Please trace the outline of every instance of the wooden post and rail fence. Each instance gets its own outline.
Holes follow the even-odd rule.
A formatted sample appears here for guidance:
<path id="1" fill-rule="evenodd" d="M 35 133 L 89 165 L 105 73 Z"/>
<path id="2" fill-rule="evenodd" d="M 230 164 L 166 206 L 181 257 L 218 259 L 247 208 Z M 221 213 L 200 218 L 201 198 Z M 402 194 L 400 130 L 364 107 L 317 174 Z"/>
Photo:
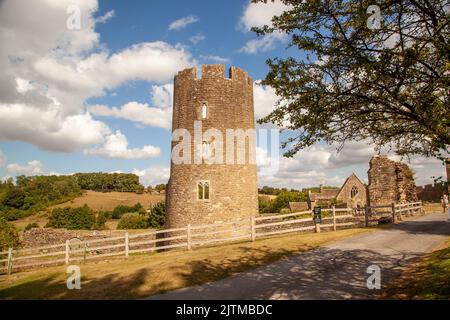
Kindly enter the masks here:
<path id="1" fill-rule="evenodd" d="M 276 214 L 253 216 L 248 219 L 242 219 L 212 224 L 198 225 L 188 225 L 182 228 L 165 229 L 133 234 L 126 232 L 123 236 L 119 236 L 85 241 L 78 239 L 78 244 L 73 244 L 68 240 L 60 244 L 19 249 L 10 248 L 6 251 L 0 253 L 0 273 L 10 274 L 14 271 L 20 271 L 32 268 L 77 263 L 112 257 L 128 257 L 132 255 L 171 249 L 183 249 L 192 250 L 197 247 L 235 241 L 254 241 L 260 238 L 290 233 L 334 231 L 345 228 L 358 227 L 367 227 L 382 218 L 395 222 L 402 220 L 402 215 L 408 216 L 423 211 L 421 202 L 413 202 L 415 203 L 393 204 L 378 206 L 365 206 L 364 210 L 359 210 L 352 208 L 325 208 L 321 210 L 322 214 L 320 223 L 315 222 L 311 210 L 286 214 Z"/>

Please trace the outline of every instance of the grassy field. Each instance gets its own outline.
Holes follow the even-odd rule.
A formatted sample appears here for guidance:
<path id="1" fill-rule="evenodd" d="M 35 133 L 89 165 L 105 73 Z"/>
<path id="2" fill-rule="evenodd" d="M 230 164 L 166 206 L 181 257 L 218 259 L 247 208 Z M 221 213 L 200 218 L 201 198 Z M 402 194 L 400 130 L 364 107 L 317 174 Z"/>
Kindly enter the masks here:
<path id="1" fill-rule="evenodd" d="M 61 207 L 79 207 L 86 204 L 95 211 L 110 211 L 120 204 L 132 206 L 139 202 L 146 208 L 150 208 L 150 204 L 154 204 L 158 202 L 162 202 L 166 199 L 164 195 L 140 194 L 129 192 L 110 192 L 106 193 L 91 191 L 85 191 L 83 195 L 67 202 L 53 206 L 52 208 Z M 40 227 L 44 227 L 47 222 L 47 212 L 42 212 L 13 222 L 18 228 L 22 229 L 29 224 L 36 222 Z M 118 222 L 116 221 L 108 221 L 106 225 L 110 229 L 115 229 Z"/>
<path id="2" fill-rule="evenodd" d="M 87 190 L 82 196 L 71 201 L 54 206 L 55 207 L 79 207 L 86 204 L 95 211 L 111 211 L 119 204 L 131 206 L 139 202 L 146 208 L 150 207 L 151 204 L 164 201 L 165 197 L 164 195 L 140 194 L 129 192 L 106 192 L 106 193 L 91 191 Z"/>
<path id="3" fill-rule="evenodd" d="M 82 281 L 81 290 L 67 290 L 66 285 L 67 276 L 65 267 L 55 267 L 18 273 L 8 276 L 0 276 L 0 299 L 131 299 L 142 298 L 180 288 L 215 281 L 278 260 L 296 253 L 313 249 L 328 242 L 365 232 L 372 232 L 373 228 L 365 229 L 352 229 L 316 234 L 291 235 L 258 240 L 253 243 L 237 243 L 213 247 L 196 249 L 192 251 L 171 251 L 167 252 L 134 256 L 124 259 L 114 259 L 97 263 L 81 265 Z"/>
<path id="4" fill-rule="evenodd" d="M 386 297 L 390 299 L 403 299 L 450 300 L 450 237 L 442 248 L 431 253 L 408 270 L 397 282 L 393 284 Z"/>
<path id="5" fill-rule="evenodd" d="M 441 212 L 443 211 L 442 205 L 439 203 L 425 203 L 424 202 L 423 207 L 426 213 Z"/>

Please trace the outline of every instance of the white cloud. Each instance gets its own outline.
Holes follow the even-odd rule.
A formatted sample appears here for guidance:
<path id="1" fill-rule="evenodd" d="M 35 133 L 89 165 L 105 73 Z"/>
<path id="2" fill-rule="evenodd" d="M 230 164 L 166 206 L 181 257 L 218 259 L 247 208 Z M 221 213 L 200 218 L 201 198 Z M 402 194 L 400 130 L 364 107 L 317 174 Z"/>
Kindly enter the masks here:
<path id="1" fill-rule="evenodd" d="M 60 107 L 56 106 L 45 108 L 39 108 L 32 105 L 20 104 L 4 104 L 0 103 L 0 139 L 7 140 L 18 140 L 31 143 L 43 149 L 54 151 L 69 152 L 80 149 L 84 146 L 99 143 L 103 140 L 104 135 L 110 133 L 110 129 L 102 122 L 93 119 L 89 113 L 65 115 Z"/>
<path id="2" fill-rule="evenodd" d="M 281 14 L 285 11 L 289 9 L 289 6 L 284 5 L 281 1 L 277 0 L 273 1 L 269 1 L 266 3 L 252 3 L 249 1 L 240 20 L 240 24 L 241 28 L 247 31 L 254 27 L 261 27 L 265 25 L 272 25 L 272 18 Z"/>
<path id="3" fill-rule="evenodd" d="M 96 105 L 91 107 L 89 111 L 98 116 L 106 116 L 125 119 L 131 121 L 148 126 L 157 127 L 167 129 L 171 129 L 171 124 L 172 108 L 158 108 L 149 106 L 147 103 L 130 102 L 120 107 L 115 107 L 109 108 L 104 105 Z"/>
<path id="4" fill-rule="evenodd" d="M 271 34 L 268 34 L 256 39 L 250 40 L 242 47 L 241 47 L 239 51 L 244 53 L 251 54 L 255 54 L 261 52 L 265 52 L 271 50 L 275 48 L 278 41 L 284 41 L 287 37 L 286 35 L 275 31 Z"/>
<path id="5" fill-rule="evenodd" d="M 253 3 L 249 2 L 244 11 L 239 24 L 241 30 L 248 33 L 252 27 L 261 27 L 265 25 L 272 26 L 272 18 L 281 14 L 291 7 L 284 5 L 281 1 L 277 0 L 273 2 L 261 3 Z M 249 40 L 240 50 L 240 52 L 251 54 L 255 54 L 259 52 L 264 52 L 273 49 L 278 41 L 283 41 L 287 39 L 287 35 L 283 33 L 275 31 L 274 33 L 268 34 L 256 39 Z"/>
<path id="6" fill-rule="evenodd" d="M 100 143 L 111 131 L 106 124 L 93 119 L 86 111 L 85 101 L 90 98 L 103 95 L 107 90 L 111 90 L 129 81 L 140 80 L 158 83 L 165 83 L 172 80 L 176 71 L 197 64 L 183 46 L 159 42 L 139 43 L 112 54 L 99 42 L 100 36 L 95 30 L 95 24 L 104 22 L 114 14 L 109 12 L 100 18 L 93 18 L 99 7 L 97 0 L 66 0 L 52 1 L 4 0 L 0 12 L 0 43 L 9 43 L 0 47 L 0 135 L 1 140 L 17 140 L 31 143 L 47 150 L 69 152 Z M 74 31 L 66 27 L 68 5 L 79 5 L 81 14 L 81 29 Z M 162 114 L 163 122 L 167 123 L 166 109 Z"/>
<path id="7" fill-rule="evenodd" d="M 189 41 L 193 44 L 195 45 L 202 41 L 206 39 L 206 38 L 203 34 L 199 33 L 198 34 L 189 38 Z"/>
<path id="8" fill-rule="evenodd" d="M 229 63 L 230 61 L 230 59 L 214 55 L 200 55 L 200 58 L 204 60 L 207 60 L 212 61 L 218 63 Z"/>
<path id="9" fill-rule="evenodd" d="M 113 10 L 111 10 L 107 12 L 102 16 L 98 17 L 95 20 L 95 22 L 104 24 L 105 23 L 113 17 L 115 16 L 115 11 Z"/>
<path id="10" fill-rule="evenodd" d="M 47 171 L 39 160 L 33 160 L 24 165 L 20 165 L 15 163 L 11 164 L 8 164 L 6 168 L 7 172 L 14 175 L 26 175 L 31 176 L 38 175 L 42 175 L 47 173 Z"/>
<path id="11" fill-rule="evenodd" d="M 255 117 L 257 120 L 266 116 L 272 112 L 276 108 L 276 104 L 279 98 L 276 94 L 275 89 L 269 86 L 263 86 L 259 84 L 261 80 L 255 80 L 254 83 L 254 101 Z"/>
<path id="12" fill-rule="evenodd" d="M 181 45 L 173 46 L 159 41 L 155 42 L 136 44 L 124 50 L 109 56 L 106 52 L 94 53 L 86 58 L 73 61 L 66 59 L 58 61 L 49 57 L 38 60 L 33 66 L 43 80 L 53 82 L 56 87 L 56 92 L 64 90 L 71 90 L 82 93 L 84 97 L 97 96 L 103 94 L 105 89 L 111 89 L 125 82 L 133 80 L 142 80 L 161 83 L 171 80 L 178 71 L 195 63 L 188 52 Z"/>
<path id="13" fill-rule="evenodd" d="M 118 130 L 115 134 L 111 134 L 106 138 L 106 142 L 100 147 L 85 150 L 85 154 L 96 155 L 111 159 L 143 159 L 156 157 L 160 155 L 160 149 L 151 145 L 147 145 L 140 149 L 136 148 L 130 149 L 128 147 L 128 142 L 126 136 L 124 135 Z"/>
<path id="14" fill-rule="evenodd" d="M 98 116 L 107 116 L 125 119 L 141 125 L 156 127 L 167 129 L 171 128 L 173 96 L 173 84 L 167 84 L 163 85 L 154 85 L 151 89 L 151 95 L 154 108 L 146 103 L 130 102 L 120 107 L 115 107 L 109 108 L 103 105 L 97 105 L 90 107 L 89 111 Z"/>
<path id="15" fill-rule="evenodd" d="M 169 26 L 169 30 L 180 30 L 184 28 L 190 24 L 194 23 L 200 20 L 199 19 L 197 16 L 190 15 L 188 16 L 187 16 L 172 22 Z"/>
<path id="16" fill-rule="evenodd" d="M 258 166 L 258 177 L 260 186 L 266 185 L 278 187 L 303 188 L 304 187 L 323 185 L 329 185 L 340 186 L 344 181 L 352 172 L 356 172 L 363 182 L 368 182 L 367 174 L 370 159 L 377 154 L 373 146 L 364 141 L 357 142 L 348 142 L 340 152 L 337 151 L 337 145 L 332 145 L 316 144 L 300 151 L 292 158 L 278 157 L 279 169 L 275 172 L 271 171 L 267 164 L 273 163 L 276 159 L 270 156 L 266 150 L 257 150 Z M 415 157 L 411 157 L 410 161 L 403 159 L 402 161 L 409 165 L 415 173 L 415 179 L 416 185 L 422 185 L 432 183 L 431 175 L 437 177 L 441 176 L 445 177 L 445 169 L 442 163 L 438 160 L 433 158 Z M 390 157 L 397 161 L 401 159 L 391 154 Z"/>
<path id="17" fill-rule="evenodd" d="M 155 167 L 151 167 L 146 169 L 141 170 L 137 169 L 133 169 L 132 173 L 136 174 L 140 178 L 140 182 L 146 186 L 151 185 L 153 186 L 157 184 L 163 183 L 167 183 L 169 179 L 170 175 L 170 167 L 156 166 Z"/>
<path id="18" fill-rule="evenodd" d="M 171 108 L 173 104 L 173 96 L 174 88 L 173 83 L 168 83 L 170 84 L 160 85 L 153 85 L 151 89 L 151 95 L 152 101 L 155 107 L 160 108 Z"/>

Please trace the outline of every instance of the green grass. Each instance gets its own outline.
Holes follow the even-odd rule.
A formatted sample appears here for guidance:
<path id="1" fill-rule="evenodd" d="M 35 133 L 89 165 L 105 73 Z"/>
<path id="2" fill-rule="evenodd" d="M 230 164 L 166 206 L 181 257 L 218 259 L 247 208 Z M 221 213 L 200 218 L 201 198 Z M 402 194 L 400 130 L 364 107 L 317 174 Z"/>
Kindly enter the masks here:
<path id="1" fill-rule="evenodd" d="M 317 234 L 295 234 L 258 240 L 254 242 L 244 242 L 204 248 L 200 248 L 190 251 L 171 251 L 152 254 L 144 254 L 130 257 L 80 265 L 82 278 L 81 290 L 68 290 L 66 286 L 67 275 L 65 266 L 54 267 L 23 272 L 0 276 L 0 299 L 131 299 L 142 298 L 180 288 L 219 280 L 284 258 L 294 254 L 316 248 L 328 242 L 375 230 L 370 228 L 349 229 Z"/>

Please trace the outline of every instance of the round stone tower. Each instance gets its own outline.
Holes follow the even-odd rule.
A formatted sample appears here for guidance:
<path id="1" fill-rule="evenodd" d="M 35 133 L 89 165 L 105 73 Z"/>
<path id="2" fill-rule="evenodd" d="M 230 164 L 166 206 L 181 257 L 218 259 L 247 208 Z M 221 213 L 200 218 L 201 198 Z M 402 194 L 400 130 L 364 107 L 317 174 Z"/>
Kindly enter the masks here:
<path id="1" fill-rule="evenodd" d="M 221 65 L 203 65 L 201 78 L 197 78 L 197 68 L 184 69 L 175 76 L 172 130 L 172 156 L 170 177 L 166 197 L 166 228 L 184 227 L 189 224 L 212 224 L 249 217 L 258 213 L 258 200 L 257 177 L 255 159 L 255 127 L 253 97 L 253 82 L 246 72 L 236 67 L 230 67 L 228 78 L 225 74 L 225 67 Z"/>

